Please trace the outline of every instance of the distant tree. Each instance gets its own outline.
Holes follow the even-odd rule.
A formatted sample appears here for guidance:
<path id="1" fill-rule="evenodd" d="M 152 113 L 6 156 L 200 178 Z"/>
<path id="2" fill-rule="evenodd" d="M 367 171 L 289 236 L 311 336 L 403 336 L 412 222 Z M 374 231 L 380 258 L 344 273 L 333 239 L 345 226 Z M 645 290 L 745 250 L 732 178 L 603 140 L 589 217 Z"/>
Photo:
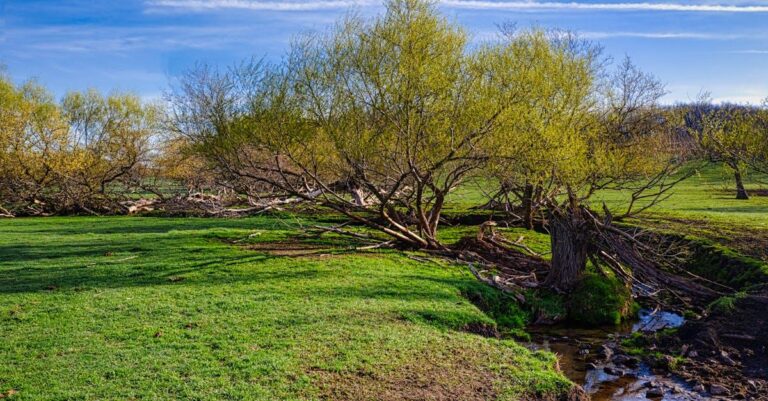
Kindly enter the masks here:
<path id="1" fill-rule="evenodd" d="M 44 88 L 32 82 L 16 86 L 6 77 L 0 77 L 0 146 L 3 151 L 0 155 L 0 212 L 6 215 L 25 214 L 46 214 L 72 212 L 114 212 L 119 206 L 116 201 L 123 198 L 132 185 L 140 183 L 142 179 L 141 172 L 145 170 L 151 137 L 156 131 L 160 108 L 144 104 L 135 96 L 125 95 L 102 96 L 94 91 L 68 94 L 59 106 Z"/>
<path id="2" fill-rule="evenodd" d="M 704 157 L 712 162 L 721 163 L 732 172 L 736 187 L 736 199 L 747 200 L 749 196 L 744 185 L 744 175 L 749 168 L 760 169 L 765 156 L 765 140 L 768 139 L 761 128 L 761 116 L 766 112 L 755 107 L 731 104 L 713 105 L 706 95 L 694 104 L 684 107 L 685 111 L 686 125 L 692 136 L 696 138 Z"/>
<path id="3" fill-rule="evenodd" d="M 115 200 L 131 188 L 140 187 L 145 177 L 143 173 L 148 162 L 152 139 L 158 133 L 161 110 L 156 106 L 143 103 L 138 97 L 128 94 L 119 94 L 103 95 L 94 90 L 83 92 L 73 92 L 66 95 L 62 102 L 62 112 L 69 126 L 69 149 L 72 165 L 67 181 L 66 192 L 72 205 L 76 208 L 87 210 Z"/>
<path id="4" fill-rule="evenodd" d="M 0 213 L 10 216 L 19 213 L 39 214 L 48 211 L 49 200 L 55 197 L 60 186 L 61 172 L 68 168 L 69 162 L 67 157 L 68 133 L 66 125 L 52 97 L 44 88 L 32 81 L 17 86 L 6 76 L 0 76 L 0 156 Z"/>

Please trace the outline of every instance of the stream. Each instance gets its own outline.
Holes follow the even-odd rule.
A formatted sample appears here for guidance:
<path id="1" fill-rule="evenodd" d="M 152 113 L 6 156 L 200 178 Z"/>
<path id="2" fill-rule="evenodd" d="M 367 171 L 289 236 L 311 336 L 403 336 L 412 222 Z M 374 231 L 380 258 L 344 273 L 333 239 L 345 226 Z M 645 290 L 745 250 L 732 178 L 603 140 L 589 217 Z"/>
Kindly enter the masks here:
<path id="1" fill-rule="evenodd" d="M 662 311 L 652 311 L 644 309 L 639 312 L 636 320 L 621 325 L 594 329 L 583 329 L 561 326 L 546 326 L 528 327 L 533 340 L 526 345 L 532 350 L 548 350 L 558 355 L 560 369 L 571 380 L 581 385 L 594 401 L 624 401 L 635 400 L 694 401 L 711 399 L 693 390 L 688 384 L 676 377 L 657 373 L 650 367 L 638 359 L 624 355 L 614 355 L 613 349 L 621 339 L 635 332 L 653 332 L 667 328 L 678 328 L 684 323 L 684 318 L 678 314 Z"/>

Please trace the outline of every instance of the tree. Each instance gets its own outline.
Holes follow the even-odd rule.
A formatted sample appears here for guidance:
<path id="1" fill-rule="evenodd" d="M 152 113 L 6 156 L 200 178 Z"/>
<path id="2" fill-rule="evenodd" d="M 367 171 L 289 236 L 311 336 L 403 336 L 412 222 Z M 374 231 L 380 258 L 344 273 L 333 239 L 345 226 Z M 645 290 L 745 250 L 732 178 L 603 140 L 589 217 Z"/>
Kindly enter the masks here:
<path id="1" fill-rule="evenodd" d="M 16 86 L 5 76 L 0 81 L 0 148 L 4 151 L 0 155 L 0 200 L 3 204 L 1 211 L 3 215 L 32 214 L 113 212 L 119 208 L 117 202 L 134 186 L 140 183 L 147 164 L 151 137 L 155 132 L 160 109 L 155 106 L 142 104 L 137 97 L 129 95 L 102 96 L 95 91 L 68 94 L 59 106 L 45 89 L 32 81 Z"/>
<path id="2" fill-rule="evenodd" d="M 68 149 L 71 155 L 73 165 L 67 181 L 66 192 L 75 207 L 86 211 L 94 207 L 115 207 L 99 203 L 114 201 L 131 188 L 140 187 L 144 179 L 153 137 L 157 136 L 161 111 L 158 106 L 142 103 L 138 97 L 128 94 L 113 94 L 105 96 L 94 90 L 83 92 L 71 92 L 64 97 L 61 108 L 70 128 Z"/>
<path id="3" fill-rule="evenodd" d="M 721 163 L 732 172 L 736 187 L 736 199 L 747 200 L 749 196 L 744 185 L 744 174 L 749 167 L 759 170 L 765 157 L 765 141 L 768 137 L 761 128 L 761 116 L 766 112 L 758 108 L 732 104 L 712 105 L 710 100 L 704 95 L 697 103 L 685 108 L 686 125 L 691 135 L 696 138 L 704 156 L 711 162 Z"/>
<path id="4" fill-rule="evenodd" d="M 423 248 L 443 249 L 436 234 L 446 196 L 470 174 L 489 160 L 484 143 L 501 125 L 502 121 L 513 117 L 513 106 L 522 102 L 530 84 L 529 66 L 536 62 L 525 38 L 502 45 L 486 45 L 474 50 L 469 47 L 465 33 L 438 14 L 432 3 L 414 0 L 388 1 L 386 14 L 371 21 L 350 16 L 326 36 L 307 36 L 296 42 L 285 64 L 273 69 L 255 62 L 224 74 L 202 67 L 183 79 L 174 98 L 177 131 L 189 137 L 212 162 L 254 196 L 275 191 L 328 207 L 381 231 L 405 245 Z"/>
<path id="5" fill-rule="evenodd" d="M 619 272 L 621 263 L 649 272 L 648 266 L 642 265 L 643 258 L 626 245 L 625 241 L 636 242 L 611 224 L 613 220 L 629 217 L 657 203 L 681 177 L 671 178 L 677 162 L 669 143 L 669 122 L 656 103 L 664 93 L 663 87 L 651 76 L 640 71 L 628 59 L 621 63 L 615 73 L 608 74 L 596 48 L 560 35 L 554 38 L 539 32 L 534 34 L 540 44 L 538 63 L 544 84 L 535 86 L 525 107 L 525 118 L 514 120 L 508 130 L 513 132 L 514 141 L 506 141 L 503 134 L 495 146 L 498 160 L 514 160 L 495 166 L 494 175 L 502 178 L 501 182 L 537 188 L 536 193 L 546 210 L 545 228 L 550 232 L 552 248 L 552 265 L 543 284 L 563 292 L 570 291 L 585 271 L 588 259 L 597 264 L 602 262 Z M 602 215 L 589 206 L 598 191 L 628 191 L 626 209 L 610 211 L 605 205 Z"/>
<path id="6" fill-rule="evenodd" d="M 50 201 L 55 197 L 60 184 L 60 172 L 67 168 L 69 162 L 66 157 L 67 141 L 67 131 L 66 126 L 52 97 L 44 88 L 32 81 L 17 86 L 6 76 L 0 76 L 0 155 L 0 213 L 9 216 L 19 213 L 39 214 L 49 211 Z"/>

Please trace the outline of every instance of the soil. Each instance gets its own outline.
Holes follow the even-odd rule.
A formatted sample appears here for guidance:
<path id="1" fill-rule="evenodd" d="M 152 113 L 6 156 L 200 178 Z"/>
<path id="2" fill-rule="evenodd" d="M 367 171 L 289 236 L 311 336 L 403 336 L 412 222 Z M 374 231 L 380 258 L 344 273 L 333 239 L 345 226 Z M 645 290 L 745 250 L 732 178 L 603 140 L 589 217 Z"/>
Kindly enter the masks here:
<path id="1" fill-rule="evenodd" d="M 655 346 L 671 355 L 680 355 L 684 357 L 683 363 L 673 370 L 682 377 L 700 382 L 709 394 L 737 399 L 768 400 L 768 307 L 768 285 L 764 285 L 760 290 L 742 298 L 737 298 L 732 309 L 724 310 L 716 310 L 703 319 L 688 322 L 678 331 L 677 336 L 662 340 Z"/>

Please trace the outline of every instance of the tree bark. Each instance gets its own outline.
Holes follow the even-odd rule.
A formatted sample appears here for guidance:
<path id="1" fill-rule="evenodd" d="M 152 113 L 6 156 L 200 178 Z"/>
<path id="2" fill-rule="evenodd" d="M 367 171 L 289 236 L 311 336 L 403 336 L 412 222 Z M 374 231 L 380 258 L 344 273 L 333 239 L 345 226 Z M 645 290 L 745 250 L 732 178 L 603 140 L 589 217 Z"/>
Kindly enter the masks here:
<path id="1" fill-rule="evenodd" d="M 585 269 L 588 257 L 589 241 L 588 227 L 579 210 L 569 210 L 563 214 L 553 213 L 549 219 L 549 227 L 552 251 L 551 269 L 545 280 L 544 285 L 562 292 L 569 292 L 577 283 Z"/>
<path id="2" fill-rule="evenodd" d="M 522 203 L 523 213 L 523 226 L 529 229 L 533 229 L 534 214 L 533 205 L 534 188 L 532 184 L 528 183 L 524 187 Z"/>
<path id="3" fill-rule="evenodd" d="M 737 167 L 734 170 L 734 176 L 736 183 L 736 199 L 745 200 L 749 199 L 748 194 L 744 186 L 742 176 L 740 171 Z"/>

